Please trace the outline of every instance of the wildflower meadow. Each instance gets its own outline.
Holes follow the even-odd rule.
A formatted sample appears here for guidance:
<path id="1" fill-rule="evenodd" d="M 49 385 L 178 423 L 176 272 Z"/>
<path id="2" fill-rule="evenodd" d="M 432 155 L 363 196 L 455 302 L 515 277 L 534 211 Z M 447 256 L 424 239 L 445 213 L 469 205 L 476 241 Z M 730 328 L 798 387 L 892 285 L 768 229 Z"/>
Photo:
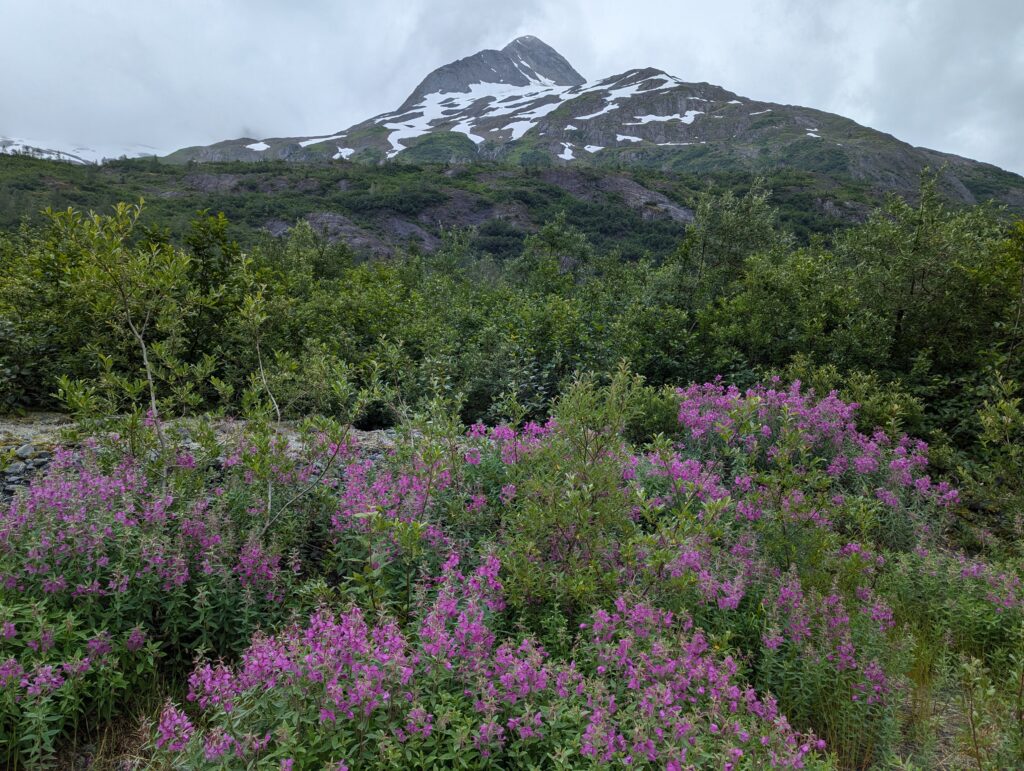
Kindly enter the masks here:
<path id="1" fill-rule="evenodd" d="M 856 429 L 856 405 L 782 381 L 742 390 L 719 381 L 668 392 L 676 428 L 640 446 L 625 438 L 646 386 L 622 371 L 607 386 L 579 379 L 542 423 L 463 424 L 423 420 L 377 457 L 367 457 L 339 425 L 307 425 L 300 442 L 281 442 L 268 426 L 241 426 L 229 438 L 177 444 L 168 425 L 158 450 L 155 421 L 137 430 L 153 451 L 131 454 L 126 437 L 108 433 L 57 454 L 49 469 L 0 512 L 0 731 L 7 766 L 55 763 L 67 741 L 146 716 L 138 760 L 151 768 L 859 768 L 890 762 L 927 727 L 930 707 L 943 693 L 972 702 L 963 752 L 1010 767 L 1021 757 L 1021 717 L 990 681 L 1020 678 L 1024 599 L 1018 566 L 951 548 L 946 537 L 958 491 L 928 475 L 928 446 L 912 437 Z"/>

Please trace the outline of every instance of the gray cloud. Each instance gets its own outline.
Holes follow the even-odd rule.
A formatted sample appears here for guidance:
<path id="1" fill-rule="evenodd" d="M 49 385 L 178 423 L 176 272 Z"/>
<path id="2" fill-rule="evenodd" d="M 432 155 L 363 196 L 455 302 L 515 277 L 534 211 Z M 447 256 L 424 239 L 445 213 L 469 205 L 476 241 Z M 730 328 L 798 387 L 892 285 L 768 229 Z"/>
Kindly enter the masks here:
<path id="1" fill-rule="evenodd" d="M 500 47 L 519 34 L 535 34 L 557 48 L 589 79 L 641 66 L 656 66 L 688 80 L 714 82 L 748 97 L 810 106 L 842 114 L 915 144 L 972 157 L 1024 173 L 1024 144 L 1018 140 L 1024 120 L 1024 4 L 1017 0 L 726 0 L 712 3 L 672 0 L 535 0 L 513 3 L 496 0 L 303 0 L 180 0 L 176 2 L 88 3 L 83 0 L 0 0 L 0 133 L 68 146 L 73 142 L 106 148 L 141 142 L 165 150 L 241 136 L 267 137 L 328 133 L 397 106 L 431 69 L 485 47 Z"/>

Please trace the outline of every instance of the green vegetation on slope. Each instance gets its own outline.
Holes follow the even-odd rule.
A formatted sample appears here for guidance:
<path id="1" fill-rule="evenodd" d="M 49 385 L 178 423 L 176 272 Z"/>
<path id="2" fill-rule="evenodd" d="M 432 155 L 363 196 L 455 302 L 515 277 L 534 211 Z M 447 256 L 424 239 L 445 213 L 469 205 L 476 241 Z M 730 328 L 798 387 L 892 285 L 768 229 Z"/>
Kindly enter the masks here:
<path id="1" fill-rule="evenodd" d="M 100 167 L 82 167 L 11 156 L 0 156 L 0 229 L 14 229 L 24 217 L 37 222 L 46 207 L 104 211 L 120 200 L 147 200 L 146 224 L 167 229 L 178 243 L 197 210 L 223 211 L 231 221 L 233 237 L 248 248 L 266 227 L 277 232 L 306 217 L 340 216 L 361 238 L 356 250 L 362 253 L 391 253 L 412 243 L 430 249 L 443 228 L 471 226 L 499 218 L 524 235 L 533 232 L 561 211 L 600 249 L 616 248 L 630 260 L 648 253 L 656 259 L 669 254 L 682 235 L 683 227 L 666 215 L 624 202 L 619 180 L 634 181 L 684 207 L 694 207 L 702 192 L 748 191 L 755 182 L 752 172 L 719 170 L 711 160 L 707 167 L 664 172 L 631 164 L 605 169 L 533 169 L 485 163 L 450 166 L 434 162 L 457 160 L 460 135 L 428 137 L 404 161 L 378 165 L 350 163 L 299 164 L 280 162 L 171 165 L 152 160 L 116 161 Z M 825 174 L 772 170 L 770 175 L 781 220 L 803 242 L 811 236 L 862 220 L 881 196 L 862 183 L 839 182 Z"/>

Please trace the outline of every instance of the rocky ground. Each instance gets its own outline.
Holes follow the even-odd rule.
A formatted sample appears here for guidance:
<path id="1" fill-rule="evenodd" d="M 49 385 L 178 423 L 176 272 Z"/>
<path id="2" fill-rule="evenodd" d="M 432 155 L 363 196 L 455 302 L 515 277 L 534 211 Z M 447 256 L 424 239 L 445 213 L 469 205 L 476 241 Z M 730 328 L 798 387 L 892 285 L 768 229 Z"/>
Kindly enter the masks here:
<path id="1" fill-rule="evenodd" d="M 20 417 L 0 417 L 0 498 L 10 497 L 19 487 L 26 485 L 32 476 L 44 468 L 50 462 L 53 448 L 61 444 L 63 431 L 74 426 L 69 417 L 58 413 L 31 413 Z"/>
<path id="2" fill-rule="evenodd" d="M 38 412 L 20 416 L 0 416 L 0 500 L 10 499 L 20 488 L 27 486 L 35 475 L 44 470 L 52 458 L 54 447 L 73 445 L 74 423 L 69 416 L 58 413 Z M 350 436 L 361 456 L 379 458 L 395 447 L 396 433 L 393 429 L 362 431 L 352 428 Z M 293 449 L 298 450 L 300 446 L 300 435 L 295 423 L 282 422 L 277 429 Z M 215 423 L 215 429 L 220 438 L 227 439 L 244 427 L 244 421 L 222 420 Z M 181 428 L 172 423 L 172 429 Z"/>

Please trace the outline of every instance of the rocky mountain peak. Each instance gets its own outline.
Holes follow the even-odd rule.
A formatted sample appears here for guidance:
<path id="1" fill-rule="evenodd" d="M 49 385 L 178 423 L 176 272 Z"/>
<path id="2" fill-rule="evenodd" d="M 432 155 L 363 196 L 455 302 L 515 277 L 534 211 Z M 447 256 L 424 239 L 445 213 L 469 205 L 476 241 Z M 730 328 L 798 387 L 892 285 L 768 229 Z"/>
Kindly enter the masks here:
<path id="1" fill-rule="evenodd" d="M 583 84 L 585 79 L 562 55 L 537 37 L 527 35 L 515 39 L 503 48 L 502 52 L 517 61 L 521 67 L 532 71 L 534 79 L 549 85 L 573 86 Z"/>
<path id="2" fill-rule="evenodd" d="M 405 110 L 421 102 L 426 95 L 436 93 L 468 93 L 474 85 L 487 84 L 521 87 L 533 85 L 548 86 L 572 86 L 582 84 L 585 80 L 562 55 L 538 38 L 531 36 L 524 36 L 514 40 L 501 50 L 487 49 L 437 68 L 424 79 L 399 109 Z"/>

